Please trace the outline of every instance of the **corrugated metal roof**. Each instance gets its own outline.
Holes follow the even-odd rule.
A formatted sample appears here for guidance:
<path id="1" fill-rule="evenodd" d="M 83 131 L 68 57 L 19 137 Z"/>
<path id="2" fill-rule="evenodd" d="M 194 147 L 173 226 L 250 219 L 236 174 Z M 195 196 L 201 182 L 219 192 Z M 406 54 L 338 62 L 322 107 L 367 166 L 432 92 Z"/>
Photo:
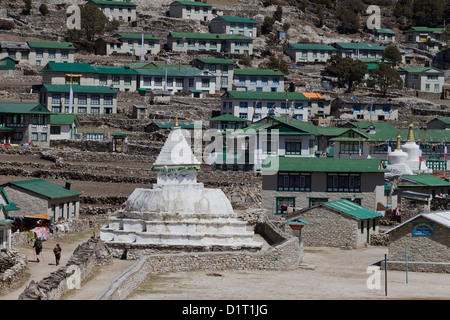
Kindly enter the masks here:
<path id="1" fill-rule="evenodd" d="M 8 184 L 22 188 L 36 193 L 44 196 L 51 199 L 56 198 L 68 197 L 77 195 L 81 195 L 81 193 L 77 191 L 65 188 L 65 187 L 40 179 L 34 180 L 29 180 L 13 182 L 9 182 Z"/>
<path id="2" fill-rule="evenodd" d="M 234 75 L 253 75 L 258 76 L 267 75 L 273 76 L 275 75 L 280 76 L 284 76 L 285 74 L 279 70 L 275 69 L 254 69 L 247 68 L 243 69 L 234 69 Z"/>
<path id="3" fill-rule="evenodd" d="M 419 218 L 419 217 L 423 217 L 428 219 L 441 225 L 447 228 L 450 228 L 450 211 L 437 211 L 435 212 L 421 213 L 407 220 L 393 228 L 385 232 L 386 234 L 391 232 L 412 221 Z"/>
<path id="4" fill-rule="evenodd" d="M 356 218 L 361 219 L 370 219 L 375 218 L 383 216 L 382 215 L 374 211 L 359 205 L 351 201 L 347 200 L 336 200 L 338 201 L 327 202 L 323 203 L 323 205 L 334 209 L 350 215 Z"/>
<path id="5" fill-rule="evenodd" d="M 218 16 L 212 20 L 210 21 L 213 22 L 222 22 L 220 21 L 239 23 L 244 23 L 257 24 L 258 22 L 250 18 L 245 17 L 231 16 L 227 16 L 221 15 L 223 16 Z"/>

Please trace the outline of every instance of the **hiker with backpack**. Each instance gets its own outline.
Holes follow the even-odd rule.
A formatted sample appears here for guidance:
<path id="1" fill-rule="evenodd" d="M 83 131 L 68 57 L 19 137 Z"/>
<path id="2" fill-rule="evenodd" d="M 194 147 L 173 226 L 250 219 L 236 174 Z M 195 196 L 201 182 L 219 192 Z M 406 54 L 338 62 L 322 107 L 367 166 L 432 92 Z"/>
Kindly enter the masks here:
<path id="1" fill-rule="evenodd" d="M 62 248 L 61 248 L 59 243 L 58 243 L 53 250 L 53 251 L 55 255 L 56 263 L 57 267 L 59 264 L 59 260 L 60 262 Z"/>
<path id="2" fill-rule="evenodd" d="M 35 249 L 36 259 L 38 263 L 40 260 L 40 254 L 42 250 L 43 246 L 42 244 L 42 240 L 40 238 L 36 237 L 33 247 Z"/>

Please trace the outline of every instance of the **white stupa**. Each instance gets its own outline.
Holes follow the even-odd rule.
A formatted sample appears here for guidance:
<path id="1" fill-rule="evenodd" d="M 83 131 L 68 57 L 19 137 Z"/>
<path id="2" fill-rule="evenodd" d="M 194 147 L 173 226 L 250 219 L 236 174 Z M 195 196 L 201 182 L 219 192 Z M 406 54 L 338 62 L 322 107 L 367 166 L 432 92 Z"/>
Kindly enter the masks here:
<path id="1" fill-rule="evenodd" d="M 152 189 L 140 188 L 135 189 L 126 202 L 124 210 L 115 217 L 110 219 L 109 225 L 101 228 L 100 238 L 107 243 L 121 243 L 129 245 L 149 246 L 167 248 L 173 247 L 192 248 L 199 251 L 226 250 L 261 250 L 262 244 L 253 240 L 254 232 L 247 230 L 246 223 L 238 219 L 230 202 L 221 189 L 204 188 L 203 184 L 197 182 L 197 174 L 200 169 L 200 162 L 196 159 L 176 120 L 175 125 L 171 131 L 152 168 L 157 174 L 157 182 Z"/>
<path id="2" fill-rule="evenodd" d="M 416 144 L 414 137 L 412 127 L 414 126 L 410 123 L 408 134 L 407 142 L 403 145 L 401 145 L 400 140 L 400 135 L 397 136 L 397 145 L 395 151 L 389 154 L 389 163 L 386 168 L 389 172 L 385 176 L 410 175 L 422 173 L 430 173 L 433 171 L 426 166 L 426 162 L 420 159 L 420 146 Z"/>

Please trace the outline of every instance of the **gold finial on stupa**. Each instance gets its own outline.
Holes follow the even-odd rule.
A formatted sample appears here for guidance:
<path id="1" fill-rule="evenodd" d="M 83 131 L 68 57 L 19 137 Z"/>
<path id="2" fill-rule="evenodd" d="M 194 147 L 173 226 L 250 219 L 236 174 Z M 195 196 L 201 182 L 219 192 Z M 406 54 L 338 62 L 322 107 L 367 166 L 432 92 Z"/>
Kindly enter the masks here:
<path id="1" fill-rule="evenodd" d="M 401 149 L 401 138 L 399 132 L 397 134 L 397 142 L 396 149 L 399 150 Z"/>
<path id="2" fill-rule="evenodd" d="M 407 142 L 413 142 L 415 141 L 413 131 L 413 125 L 414 124 L 410 123 L 409 128 Z"/>
<path id="3" fill-rule="evenodd" d="M 174 126 L 177 127 L 178 127 L 178 117 L 176 114 L 175 118 L 175 122 Z"/>

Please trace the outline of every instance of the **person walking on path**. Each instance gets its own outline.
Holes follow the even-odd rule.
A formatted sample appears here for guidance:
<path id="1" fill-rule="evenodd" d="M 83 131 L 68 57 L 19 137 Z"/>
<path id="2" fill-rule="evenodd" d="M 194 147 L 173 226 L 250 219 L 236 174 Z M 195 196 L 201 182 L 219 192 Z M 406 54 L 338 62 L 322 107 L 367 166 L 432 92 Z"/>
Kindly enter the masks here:
<path id="1" fill-rule="evenodd" d="M 61 257 L 61 253 L 62 249 L 59 243 L 58 242 L 53 250 L 54 254 L 55 254 L 56 264 L 58 267 L 59 263 Z"/>
<path id="2" fill-rule="evenodd" d="M 42 240 L 40 238 L 36 237 L 33 247 L 35 250 L 36 258 L 37 262 L 40 262 L 40 254 L 42 250 Z"/>

